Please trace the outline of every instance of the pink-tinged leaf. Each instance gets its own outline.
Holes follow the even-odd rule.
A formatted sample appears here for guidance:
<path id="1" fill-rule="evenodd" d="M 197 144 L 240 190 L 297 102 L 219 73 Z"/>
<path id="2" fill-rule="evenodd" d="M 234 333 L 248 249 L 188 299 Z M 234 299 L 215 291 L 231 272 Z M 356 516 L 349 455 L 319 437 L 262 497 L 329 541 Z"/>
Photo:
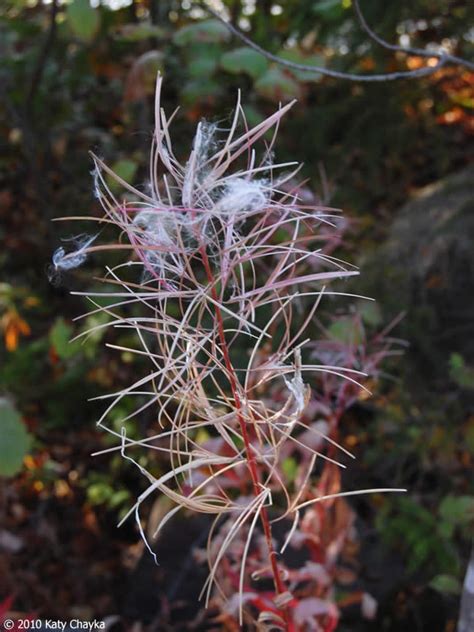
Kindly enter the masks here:
<path id="1" fill-rule="evenodd" d="M 370 620 L 374 620 L 377 613 L 378 603 L 371 595 L 367 593 L 363 593 L 361 604 L 361 611 L 364 618 Z"/>
<path id="2" fill-rule="evenodd" d="M 14 596 L 10 595 L 4 600 L 0 603 L 0 622 L 1 620 L 2 622 L 6 615 L 11 609 L 14 600 Z"/>
<path id="3" fill-rule="evenodd" d="M 295 622 L 301 626 L 305 625 L 314 626 L 314 621 L 315 617 L 327 616 L 336 617 L 338 616 L 338 611 L 335 605 L 331 601 L 317 598 L 315 597 L 309 597 L 298 602 L 293 611 Z"/>
<path id="4" fill-rule="evenodd" d="M 248 292 L 239 297 L 239 299 L 244 299 L 269 291 L 275 291 L 288 286 L 301 284 L 304 283 L 313 283 L 317 281 L 325 281 L 337 278 L 341 278 L 358 275 L 360 273 L 356 271 L 334 271 L 330 272 L 317 273 L 298 277 L 290 278 L 273 283 L 264 286 Z"/>

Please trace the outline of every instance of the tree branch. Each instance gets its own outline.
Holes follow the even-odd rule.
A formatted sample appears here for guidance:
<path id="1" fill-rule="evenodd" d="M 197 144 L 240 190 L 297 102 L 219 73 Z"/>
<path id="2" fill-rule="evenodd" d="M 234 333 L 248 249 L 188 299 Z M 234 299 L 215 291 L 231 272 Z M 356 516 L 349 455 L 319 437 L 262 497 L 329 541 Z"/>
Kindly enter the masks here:
<path id="1" fill-rule="evenodd" d="M 441 52 L 411 47 L 406 47 L 389 43 L 374 32 L 368 24 L 361 10 L 359 0 L 353 0 L 356 13 L 361 26 L 371 39 L 381 46 L 389 50 L 403 53 L 409 55 L 418 56 L 426 58 L 435 58 L 439 59 L 444 58 L 447 63 L 462 65 L 470 69 L 474 70 L 474 63 L 459 57 L 445 52 Z"/>
<path id="2" fill-rule="evenodd" d="M 52 0 L 50 12 L 50 19 L 48 31 L 41 50 L 38 56 L 32 75 L 30 85 L 26 99 L 26 111 L 29 112 L 32 108 L 34 99 L 41 83 L 47 59 L 53 45 L 56 33 L 56 18 L 59 6 L 58 4 L 58 0 Z"/>
<path id="3" fill-rule="evenodd" d="M 378 36 L 368 25 L 360 9 L 358 0 L 354 0 L 356 12 L 361 25 L 370 38 L 385 48 L 406 54 L 420 56 L 426 58 L 435 58 L 439 61 L 434 65 L 412 70 L 378 74 L 359 74 L 342 72 L 319 66 L 302 64 L 284 59 L 261 47 L 232 23 L 223 19 L 215 10 L 203 3 L 207 12 L 224 24 L 229 31 L 248 46 L 262 55 L 269 60 L 292 70 L 315 73 L 338 79 L 360 82 L 381 82 L 397 80 L 407 78 L 417 78 L 431 75 L 448 63 L 461 65 L 474 70 L 474 63 L 446 53 L 406 47 L 390 44 Z"/>

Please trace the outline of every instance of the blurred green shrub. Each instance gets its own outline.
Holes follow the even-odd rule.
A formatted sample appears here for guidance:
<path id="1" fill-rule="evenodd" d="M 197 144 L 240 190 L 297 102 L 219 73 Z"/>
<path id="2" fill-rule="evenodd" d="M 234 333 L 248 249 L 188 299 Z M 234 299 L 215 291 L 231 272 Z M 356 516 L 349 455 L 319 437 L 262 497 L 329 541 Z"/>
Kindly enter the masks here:
<path id="1" fill-rule="evenodd" d="M 20 415 L 10 402 L 3 398 L 0 398 L 0 430 L 1 434 L 0 443 L 0 476 L 11 476 L 17 473 L 21 468 L 24 457 L 31 446 L 32 442 L 32 438 L 27 431 L 21 419 Z"/>

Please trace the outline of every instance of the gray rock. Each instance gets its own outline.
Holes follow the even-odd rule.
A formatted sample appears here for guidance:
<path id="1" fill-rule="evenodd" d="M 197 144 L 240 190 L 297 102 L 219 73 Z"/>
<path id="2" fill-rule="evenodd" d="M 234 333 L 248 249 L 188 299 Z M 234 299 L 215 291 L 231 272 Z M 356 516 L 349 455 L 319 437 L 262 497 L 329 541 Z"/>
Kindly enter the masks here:
<path id="1" fill-rule="evenodd" d="M 474 363 L 474 166 L 422 189 L 398 212 L 389 232 L 388 240 L 363 262 L 361 279 L 362 289 L 378 300 L 385 321 L 403 311 L 407 312 L 399 331 L 411 346 L 410 354 L 417 369 L 434 378 L 447 375 L 451 354 L 459 353 L 469 365 Z"/>

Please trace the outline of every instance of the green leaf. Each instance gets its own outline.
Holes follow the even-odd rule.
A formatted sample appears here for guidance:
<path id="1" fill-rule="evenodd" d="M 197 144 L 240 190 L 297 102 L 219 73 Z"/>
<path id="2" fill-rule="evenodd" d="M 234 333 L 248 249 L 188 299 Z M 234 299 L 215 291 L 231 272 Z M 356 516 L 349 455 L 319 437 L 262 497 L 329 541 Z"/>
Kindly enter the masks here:
<path id="1" fill-rule="evenodd" d="M 457 556 L 450 543 L 440 527 L 442 523 L 436 513 L 428 510 L 410 498 L 399 498 L 388 501 L 386 510 L 380 512 L 376 519 L 377 527 L 381 533 L 383 538 L 393 546 L 400 547 L 406 559 L 408 572 L 412 573 L 421 569 L 430 572 L 432 576 L 439 573 L 454 574 L 457 568 Z"/>
<path id="2" fill-rule="evenodd" d="M 325 61 L 323 57 L 318 55 L 314 55 L 304 56 L 299 50 L 293 49 L 282 49 L 278 54 L 278 56 L 285 60 L 300 64 L 312 66 L 323 67 L 325 66 Z M 312 82 L 321 80 L 322 75 L 316 71 L 312 72 L 299 70 L 288 68 L 287 71 L 295 78 L 302 82 Z"/>
<path id="3" fill-rule="evenodd" d="M 474 520 L 474 496 L 457 496 L 449 495 L 444 498 L 439 507 L 439 516 L 448 524 L 455 526 L 467 525 Z"/>
<path id="4" fill-rule="evenodd" d="M 108 502 L 108 506 L 111 508 L 116 508 L 129 500 L 131 495 L 128 490 L 123 489 L 113 493 Z"/>
<path id="5" fill-rule="evenodd" d="M 447 540 L 449 540 L 452 538 L 455 528 L 455 526 L 450 522 L 445 521 L 441 521 L 438 525 L 438 530 L 440 535 Z"/>
<path id="6" fill-rule="evenodd" d="M 288 457 L 283 460 L 282 464 L 282 468 L 285 478 L 288 482 L 292 482 L 296 478 L 298 471 L 298 464 L 296 460 L 292 457 Z"/>
<path id="7" fill-rule="evenodd" d="M 349 317 L 341 317 L 330 325 L 328 329 L 329 334 L 332 339 L 348 345 L 360 345 L 364 340 L 364 331 L 362 326 Z"/>
<path id="8" fill-rule="evenodd" d="M 145 22 L 137 24 L 126 24 L 116 31 L 116 39 L 131 42 L 136 42 L 151 38 L 160 38 L 164 37 L 165 33 L 164 29 L 150 23 Z"/>
<path id="9" fill-rule="evenodd" d="M 181 95 L 186 104 L 192 105 L 198 102 L 206 101 L 219 95 L 221 91 L 221 86 L 217 81 L 210 79 L 196 79 L 186 83 L 181 90 Z"/>
<path id="10" fill-rule="evenodd" d="M 412 544 L 410 564 L 412 568 L 418 568 L 425 564 L 429 558 L 431 550 L 432 544 L 430 540 L 426 538 L 421 538 L 417 539 L 413 538 Z"/>
<path id="11" fill-rule="evenodd" d="M 99 505 L 110 501 L 114 493 L 112 487 L 106 483 L 102 482 L 97 482 L 99 483 L 94 483 L 88 487 L 87 492 L 87 497 L 90 503 L 94 505 Z"/>
<path id="12" fill-rule="evenodd" d="M 28 434 L 19 414 L 9 401 L 4 398 L 0 398 L 0 476 L 12 476 L 18 472 L 22 466 L 23 458 L 31 446 L 32 440 L 31 435 Z"/>
<path id="13" fill-rule="evenodd" d="M 382 316 L 380 308 L 378 304 L 374 301 L 363 300 L 358 303 L 358 310 L 362 317 L 364 323 L 371 326 L 376 327 L 382 323 Z"/>
<path id="14" fill-rule="evenodd" d="M 210 435 L 208 431 L 204 428 L 199 428 L 199 430 L 198 430 L 195 438 L 195 442 L 200 445 L 202 445 L 210 439 Z"/>
<path id="15" fill-rule="evenodd" d="M 464 369 L 465 365 L 463 357 L 458 353 L 452 353 L 450 356 L 450 365 L 451 369 L 455 371 Z"/>
<path id="16" fill-rule="evenodd" d="M 137 163 L 129 159 L 121 159 L 112 164 L 111 169 L 114 173 L 128 183 L 132 182 L 135 176 L 138 167 Z M 108 185 L 113 192 L 120 190 L 121 186 L 119 182 L 112 176 L 107 174 L 106 181 Z"/>
<path id="17" fill-rule="evenodd" d="M 339 20 L 342 16 L 344 12 L 344 3 L 340 0 L 320 0 L 313 4 L 313 13 L 319 16 L 323 19 L 327 21 L 334 21 Z"/>
<path id="18" fill-rule="evenodd" d="M 263 75 L 268 68 L 268 62 L 263 56 L 249 47 L 241 47 L 225 53 L 222 57 L 221 62 L 222 68 L 228 72 L 235 74 L 244 73 L 255 79 Z"/>
<path id="19" fill-rule="evenodd" d="M 467 389 L 474 389 L 474 368 L 466 364 L 463 357 L 458 353 L 451 353 L 449 361 L 450 377 L 459 387 Z"/>
<path id="20" fill-rule="evenodd" d="M 173 38 L 174 43 L 180 46 L 186 46 L 198 42 L 204 43 L 223 42 L 227 41 L 230 35 L 226 27 L 219 21 L 214 19 L 210 19 L 184 26 L 176 32 Z"/>
<path id="21" fill-rule="evenodd" d="M 429 585 L 429 586 L 442 593 L 452 594 L 457 595 L 461 593 L 461 585 L 459 581 L 456 577 L 450 575 L 444 574 L 440 574 L 433 578 Z"/>
<path id="22" fill-rule="evenodd" d="M 297 81 L 278 67 L 271 67 L 255 82 L 255 89 L 258 94 L 263 97 L 273 101 L 284 101 L 299 96 L 300 92 L 300 87 Z"/>
<path id="23" fill-rule="evenodd" d="M 91 7 L 89 0 L 74 0 L 67 6 L 66 13 L 67 19 L 71 29 L 76 37 L 87 42 L 92 41 L 98 32 L 100 25 L 100 15 L 98 10 Z"/>
<path id="24" fill-rule="evenodd" d="M 78 341 L 70 342 L 71 337 L 73 333 L 73 328 L 65 322 L 63 318 L 57 318 L 49 333 L 49 339 L 57 354 L 62 359 L 68 359 L 77 353 L 80 345 Z"/>
<path id="25" fill-rule="evenodd" d="M 217 66 L 217 58 L 212 56 L 208 56 L 206 57 L 200 55 L 188 63 L 187 69 L 190 75 L 194 78 L 204 78 L 208 77 L 213 74 Z"/>
<path id="26" fill-rule="evenodd" d="M 264 120 L 264 116 L 257 108 L 252 105 L 247 104 L 243 106 L 244 113 L 248 126 L 251 127 L 256 126 Z M 282 236 L 282 242 L 286 238 L 286 234 L 284 232 Z M 278 239 L 276 232 L 274 236 Z"/>

